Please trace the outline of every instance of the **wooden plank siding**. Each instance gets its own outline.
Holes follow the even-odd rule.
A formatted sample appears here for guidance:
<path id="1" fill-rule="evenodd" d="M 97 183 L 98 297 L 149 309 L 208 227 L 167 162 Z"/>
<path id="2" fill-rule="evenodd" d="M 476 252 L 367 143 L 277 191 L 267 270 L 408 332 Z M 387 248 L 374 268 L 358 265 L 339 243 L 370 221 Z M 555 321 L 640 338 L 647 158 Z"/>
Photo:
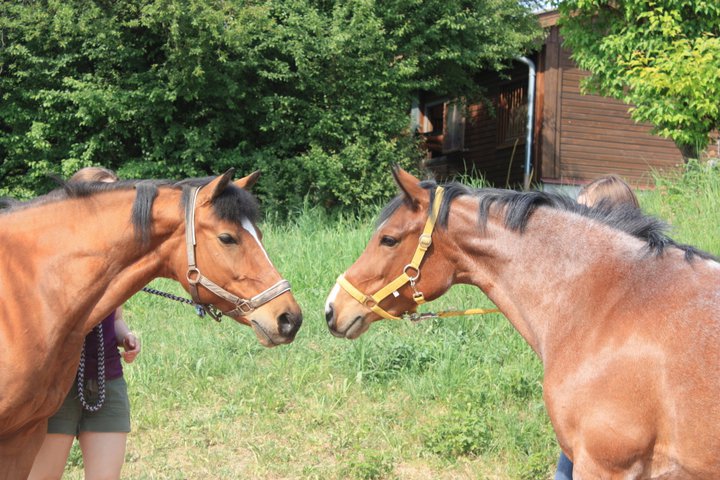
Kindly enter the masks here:
<path id="1" fill-rule="evenodd" d="M 562 45 L 557 12 L 538 14 L 541 25 L 546 29 L 547 35 L 540 51 L 530 56 L 536 66 L 535 117 L 532 151 L 532 183 L 580 185 L 609 173 L 619 174 L 636 187 L 653 186 L 653 172 L 664 172 L 677 169 L 683 162 L 682 154 L 671 140 L 651 135 L 651 125 L 634 123 L 628 112 L 630 106 L 614 99 L 581 93 L 580 83 L 588 74 L 576 66 Z M 437 178 L 443 180 L 458 174 L 482 175 L 491 186 L 518 188 L 523 184 L 525 156 L 525 136 L 519 137 L 519 115 L 528 110 L 518 99 L 527 99 L 528 66 L 516 61 L 512 68 L 502 76 L 494 72 L 484 72 L 477 76 L 477 81 L 485 90 L 490 103 L 498 110 L 498 105 L 512 104 L 497 115 L 483 103 L 467 107 L 462 148 L 451 151 L 438 151 L 437 146 L 429 154 L 425 164 Z M 424 105 L 438 105 L 439 97 L 424 93 L 419 99 L 421 119 Z M 507 108 L 516 108 L 514 114 L 509 114 Z M 720 153 L 720 141 L 715 149 Z"/>
<path id="2" fill-rule="evenodd" d="M 465 146 L 465 153 L 464 157 L 465 167 L 471 173 L 477 173 L 483 176 L 491 185 L 504 187 L 516 185 L 522 182 L 525 141 L 521 140 L 511 146 L 497 144 L 498 127 L 496 118 L 485 105 L 473 105 L 470 109 L 469 121 L 466 127 Z M 513 157 L 513 146 L 515 146 L 515 151 Z"/>
<path id="3" fill-rule="evenodd" d="M 629 106 L 620 101 L 595 95 L 585 95 L 580 92 L 580 81 L 588 75 L 573 63 L 567 50 L 560 48 L 561 77 L 559 94 L 561 103 L 558 128 L 560 171 L 554 178 L 544 177 L 544 181 L 577 184 L 611 172 L 621 175 L 636 186 L 649 186 L 653 184 L 651 172 L 672 170 L 682 163 L 682 155 L 672 141 L 651 134 L 651 125 L 635 123 L 630 117 L 628 111 Z"/>
<path id="4" fill-rule="evenodd" d="M 486 90 L 489 101 L 496 111 L 484 104 L 473 104 L 468 106 L 463 147 L 462 152 L 446 155 L 435 153 L 429 154 L 425 164 L 432 172 L 436 178 L 444 180 L 457 174 L 464 175 L 482 176 L 491 185 L 501 187 L 513 187 L 522 184 L 525 143 L 524 137 L 511 144 L 498 145 L 498 130 L 497 106 L 499 95 L 510 86 L 519 85 L 525 87 L 527 83 L 527 67 L 520 65 L 514 67 L 507 78 L 488 72 L 477 78 Z M 420 98 L 420 112 L 421 124 L 424 114 L 423 106 L 439 101 L 439 96 L 425 95 Z M 525 79 L 518 82 L 518 78 L 522 78 L 525 71 Z"/>
<path id="5" fill-rule="evenodd" d="M 444 156 L 436 156 L 430 155 L 425 164 L 433 173 L 436 178 L 444 180 L 458 174 L 463 175 L 482 176 L 489 185 L 500 187 L 516 187 L 522 184 L 524 171 L 525 145 L 525 137 L 518 139 L 510 144 L 498 145 L 498 123 L 496 115 L 485 105 L 472 105 L 468 107 L 463 152 Z M 490 95 L 491 100 L 496 99 L 496 91 Z"/>

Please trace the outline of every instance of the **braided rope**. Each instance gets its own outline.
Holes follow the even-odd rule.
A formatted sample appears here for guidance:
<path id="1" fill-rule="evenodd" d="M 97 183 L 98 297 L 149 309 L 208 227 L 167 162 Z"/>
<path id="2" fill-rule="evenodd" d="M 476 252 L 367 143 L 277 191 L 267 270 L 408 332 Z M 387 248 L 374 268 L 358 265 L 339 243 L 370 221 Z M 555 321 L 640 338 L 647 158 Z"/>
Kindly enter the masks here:
<path id="1" fill-rule="evenodd" d="M 78 392 L 80 403 L 86 411 L 92 412 L 96 412 L 103 406 L 105 399 L 105 357 L 103 331 L 102 324 L 98 324 L 94 329 L 98 338 L 98 402 L 92 405 L 87 402 L 84 391 L 85 377 L 85 341 L 82 350 L 77 375 Z"/>
<path id="2" fill-rule="evenodd" d="M 161 291 L 153 288 L 147 287 L 143 287 L 142 291 L 153 294 L 184 303 L 191 304 L 195 303 L 191 300 L 186 298 L 180 297 L 170 293 Z"/>
<path id="3" fill-rule="evenodd" d="M 170 293 L 162 291 L 149 287 L 143 287 L 142 291 L 180 302 L 183 303 L 193 305 L 195 309 L 198 316 L 203 317 L 205 316 L 206 312 L 203 306 L 197 304 L 191 300 L 186 298 L 180 297 Z"/>
<path id="4" fill-rule="evenodd" d="M 106 394 L 105 375 L 105 359 L 104 342 L 102 324 L 98 324 L 94 329 L 98 338 L 98 401 L 94 405 L 89 404 L 85 397 L 84 389 L 85 381 L 85 351 L 87 349 L 84 341 L 77 373 L 78 394 L 80 402 L 85 410 L 91 412 L 96 412 L 103 406 Z M 189 299 L 177 296 L 173 294 L 148 287 L 144 287 L 142 291 L 194 306 L 197 314 L 202 318 L 206 313 L 205 309 L 201 306 Z"/>

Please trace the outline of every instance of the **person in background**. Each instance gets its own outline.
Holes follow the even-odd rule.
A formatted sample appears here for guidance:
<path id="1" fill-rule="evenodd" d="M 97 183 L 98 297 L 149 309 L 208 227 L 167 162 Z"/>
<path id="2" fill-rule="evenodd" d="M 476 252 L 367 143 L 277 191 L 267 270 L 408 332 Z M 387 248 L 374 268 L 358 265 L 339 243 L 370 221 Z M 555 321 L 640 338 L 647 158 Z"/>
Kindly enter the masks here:
<path id="1" fill-rule="evenodd" d="M 639 209 L 640 207 L 638 199 L 632 189 L 623 179 L 616 175 L 610 174 L 599 178 L 584 186 L 580 191 L 577 198 L 578 203 L 591 207 L 595 206 L 601 203 L 606 206 L 611 207 L 624 204 L 631 205 Z M 573 464 L 565 454 L 561 452 L 558 462 L 555 476 L 555 480 L 572 480 Z"/>
<path id="2" fill-rule="evenodd" d="M 610 174 L 599 178 L 584 186 L 578 194 L 577 202 L 590 207 L 594 206 L 602 202 L 610 206 L 626 204 L 631 205 L 639 209 L 640 205 L 637 197 L 630 186 L 620 177 L 614 174 Z"/>
<path id="3" fill-rule="evenodd" d="M 121 357 L 128 363 L 133 362 L 141 349 L 139 340 L 123 320 L 122 307 L 118 307 L 86 336 L 76 379 L 61 408 L 49 419 L 47 435 L 35 459 L 29 480 L 61 479 L 74 439 L 78 438 L 82 454 L 86 480 L 119 479 L 124 461 L 127 435 L 130 430 L 130 413 L 126 382 L 123 377 Z M 80 170 L 70 178 L 69 182 L 115 182 L 119 178 L 110 170 L 98 167 L 88 167 Z M 124 347 L 122 354 L 118 346 Z"/>

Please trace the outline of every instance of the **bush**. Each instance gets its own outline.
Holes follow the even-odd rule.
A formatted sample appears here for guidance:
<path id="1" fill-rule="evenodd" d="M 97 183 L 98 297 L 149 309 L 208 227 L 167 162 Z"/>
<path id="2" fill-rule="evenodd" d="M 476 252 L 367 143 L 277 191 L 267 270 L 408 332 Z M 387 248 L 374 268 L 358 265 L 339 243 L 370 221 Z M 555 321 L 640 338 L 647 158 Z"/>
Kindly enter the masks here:
<path id="1" fill-rule="evenodd" d="M 364 212 L 394 193 L 388 173 L 390 165 L 416 166 L 420 157 L 415 134 L 409 130 L 410 99 L 423 89 L 467 97 L 480 94 L 473 77 L 481 68 L 501 66 L 521 51 L 532 48 L 540 30 L 527 4 L 510 0 L 481 0 L 470 4 L 460 0 L 396 0 L 388 3 L 371 0 L 268 0 L 257 2 L 199 0 L 31 1 L 0 3 L 0 93 L 0 194 L 25 198 L 44 193 L 54 186 L 47 174 L 67 177 L 85 165 L 102 165 L 115 170 L 124 178 L 180 178 L 218 174 L 233 166 L 243 175 L 260 168 L 265 174 L 256 191 L 278 215 L 297 208 L 306 200 L 322 207 Z"/>

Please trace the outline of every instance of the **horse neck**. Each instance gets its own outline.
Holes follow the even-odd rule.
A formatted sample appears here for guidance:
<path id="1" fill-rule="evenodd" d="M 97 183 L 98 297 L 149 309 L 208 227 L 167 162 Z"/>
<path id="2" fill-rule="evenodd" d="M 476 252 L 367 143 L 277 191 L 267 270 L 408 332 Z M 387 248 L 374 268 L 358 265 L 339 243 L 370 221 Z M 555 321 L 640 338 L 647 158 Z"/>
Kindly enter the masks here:
<path id="1" fill-rule="evenodd" d="M 122 236 L 118 238 L 117 243 L 121 248 L 126 248 L 126 252 L 115 260 L 114 275 L 110 278 L 106 291 L 97 304 L 97 312 L 110 311 L 123 303 L 152 280 L 159 277 L 164 277 L 180 280 L 171 266 L 180 263 L 187 265 L 185 241 L 185 223 L 180 204 L 181 191 L 168 188 L 160 188 L 152 209 L 152 225 L 150 236 L 144 244 L 140 242 L 131 228 Z M 99 312 L 96 319 L 95 310 L 88 321 L 96 323 L 105 316 Z M 130 219 L 129 214 L 125 219 Z"/>
<path id="2" fill-rule="evenodd" d="M 619 285 L 628 280 L 632 266 L 624 260 L 631 245 L 638 251 L 639 241 L 575 214 L 542 207 L 534 212 L 524 232 L 509 231 L 496 213 L 491 213 L 485 232 L 478 226 L 477 202 L 464 198 L 457 200 L 452 210 L 447 235 L 447 251 L 452 257 L 457 283 L 475 284 L 497 305 L 533 349 L 544 360 L 545 352 L 561 343 L 563 336 L 575 329 L 584 328 L 583 320 L 591 317 L 590 313 L 604 307 L 603 302 L 612 303 L 612 294 L 601 285 Z M 591 291 L 604 291 L 605 295 L 590 296 Z"/>
<path id="3" fill-rule="evenodd" d="M 52 308 L 46 308 L 61 319 L 86 319 L 81 330 L 87 331 L 148 282 L 161 274 L 169 250 L 164 244 L 183 224 L 179 203 L 180 191 L 159 195 L 153 208 L 153 225 L 150 240 L 144 245 L 137 240 L 131 221 L 131 211 L 135 196 L 135 190 L 117 190 L 97 194 L 86 198 L 70 199 L 29 208 L 8 215 L 3 219 L 8 231 L 12 232 L 10 250 L 33 252 L 22 260 L 24 267 L 36 275 L 33 284 L 51 292 Z"/>

